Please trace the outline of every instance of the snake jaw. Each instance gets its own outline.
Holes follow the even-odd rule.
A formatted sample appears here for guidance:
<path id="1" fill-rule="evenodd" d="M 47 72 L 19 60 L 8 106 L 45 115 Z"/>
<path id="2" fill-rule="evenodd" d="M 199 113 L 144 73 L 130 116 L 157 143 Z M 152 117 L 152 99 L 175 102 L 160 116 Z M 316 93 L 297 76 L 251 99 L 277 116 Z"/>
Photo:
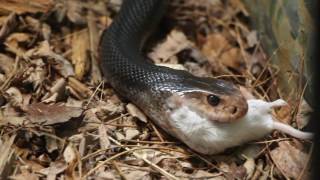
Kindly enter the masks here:
<path id="1" fill-rule="evenodd" d="M 209 121 L 223 123 L 230 123 L 235 122 L 245 116 L 248 110 L 248 105 L 246 100 L 241 94 L 236 92 L 232 95 L 224 94 L 215 94 L 220 99 L 218 104 L 216 106 L 212 106 L 207 100 L 207 97 L 214 92 L 200 91 L 189 91 L 187 92 L 174 94 L 168 99 L 167 104 L 170 109 L 175 109 L 179 108 L 183 106 L 187 106 L 191 110 L 201 115 L 201 116 Z"/>

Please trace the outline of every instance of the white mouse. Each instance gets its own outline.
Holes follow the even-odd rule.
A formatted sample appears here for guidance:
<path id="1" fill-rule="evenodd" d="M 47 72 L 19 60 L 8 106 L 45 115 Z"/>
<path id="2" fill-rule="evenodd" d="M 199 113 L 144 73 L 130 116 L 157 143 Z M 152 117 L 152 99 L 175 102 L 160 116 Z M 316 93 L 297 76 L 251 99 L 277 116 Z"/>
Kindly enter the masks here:
<path id="1" fill-rule="evenodd" d="M 257 140 L 262 138 L 274 130 L 278 130 L 294 137 L 302 139 L 311 139 L 313 135 L 310 133 L 300 131 L 286 124 L 276 121 L 275 120 L 272 115 L 272 108 L 287 105 L 285 101 L 281 99 L 272 102 L 268 102 L 261 100 L 251 99 L 253 100 L 247 100 L 248 104 L 248 112 L 243 118 L 235 122 L 224 123 L 209 121 L 202 116 L 193 111 L 187 106 L 181 106 L 180 108 L 176 109 L 170 113 L 171 119 L 171 126 L 174 130 L 173 134 L 180 139 L 195 151 L 205 154 L 214 154 L 219 153 L 228 148 L 240 145 L 253 140 Z"/>

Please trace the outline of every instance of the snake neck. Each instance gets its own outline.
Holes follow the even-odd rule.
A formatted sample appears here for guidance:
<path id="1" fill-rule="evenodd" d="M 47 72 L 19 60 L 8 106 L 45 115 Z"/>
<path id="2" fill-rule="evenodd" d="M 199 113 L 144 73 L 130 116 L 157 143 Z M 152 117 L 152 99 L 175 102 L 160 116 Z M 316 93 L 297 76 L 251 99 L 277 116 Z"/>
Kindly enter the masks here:
<path id="1" fill-rule="evenodd" d="M 120 47 L 122 52 L 126 52 L 127 55 L 131 57 L 136 60 L 141 60 L 142 58 L 135 57 L 133 58 L 132 55 L 135 54 L 138 56 L 143 45 L 148 36 L 152 33 L 156 26 L 160 21 L 164 14 L 166 10 L 166 6 L 167 2 L 166 0 L 124 0 L 123 4 L 119 13 L 114 20 L 114 23 L 110 26 L 106 32 L 108 35 L 102 37 L 111 37 L 109 40 L 116 44 Z"/>

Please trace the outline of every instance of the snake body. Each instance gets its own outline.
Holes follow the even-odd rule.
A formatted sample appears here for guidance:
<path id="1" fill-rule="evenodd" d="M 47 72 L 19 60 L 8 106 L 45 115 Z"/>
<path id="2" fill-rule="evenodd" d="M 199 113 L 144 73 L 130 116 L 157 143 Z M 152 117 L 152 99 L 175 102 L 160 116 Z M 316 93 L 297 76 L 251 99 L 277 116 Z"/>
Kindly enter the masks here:
<path id="1" fill-rule="evenodd" d="M 207 153 L 208 147 L 201 148 L 198 142 L 192 142 L 195 140 L 189 140 L 189 136 L 206 136 L 192 132 L 186 132 L 183 125 L 195 121 L 191 128 L 198 127 L 197 124 L 203 121 L 207 123 L 219 126 L 234 122 L 242 118 L 246 113 L 248 109 L 247 102 L 235 85 L 229 82 L 212 78 L 196 77 L 188 72 L 155 65 L 147 58 L 142 55 L 141 50 L 147 37 L 154 30 L 164 14 L 166 10 L 167 4 L 167 0 L 124 0 L 120 11 L 110 26 L 104 32 L 101 38 L 99 51 L 103 73 L 106 79 L 120 96 L 124 97 L 135 104 L 137 106 L 160 127 L 170 134 L 180 139 L 192 148 L 200 152 Z M 201 131 L 203 123 L 197 130 Z M 190 111 L 191 115 L 187 115 Z"/>

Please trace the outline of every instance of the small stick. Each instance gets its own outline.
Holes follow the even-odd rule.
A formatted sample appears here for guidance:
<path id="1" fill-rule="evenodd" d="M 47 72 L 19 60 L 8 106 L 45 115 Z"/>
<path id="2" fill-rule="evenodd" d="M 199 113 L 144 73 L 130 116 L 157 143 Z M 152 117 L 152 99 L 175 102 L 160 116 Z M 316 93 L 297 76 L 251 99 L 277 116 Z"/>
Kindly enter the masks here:
<path id="1" fill-rule="evenodd" d="M 169 179 L 178 180 L 178 178 L 171 174 L 167 172 L 163 169 L 157 165 L 153 163 L 146 158 L 145 157 L 141 157 L 138 153 L 134 152 L 132 154 L 137 158 L 141 159 L 149 165 L 155 169 L 163 175 Z M 111 137 L 109 137 L 110 141 L 111 141 L 120 146 L 122 146 L 122 144 L 116 140 Z M 127 147 L 122 147 L 128 151 L 125 151 L 125 152 L 129 151 L 133 151 L 135 149 L 131 149 Z"/>
<path id="2" fill-rule="evenodd" d="M 115 161 L 113 161 L 112 164 L 120 176 L 123 180 L 127 180 L 126 176 L 121 172 L 121 170 Z"/>
<path id="3" fill-rule="evenodd" d="M 160 133 L 153 123 L 151 123 L 151 125 L 156 134 L 160 140 L 161 142 L 165 142 L 165 141 Z"/>
<path id="4" fill-rule="evenodd" d="M 92 174 L 101 167 L 107 163 L 123 155 L 136 150 L 138 149 L 130 149 L 128 150 L 127 150 L 123 152 L 117 154 L 103 161 L 92 169 L 81 178 L 82 179 L 87 179 L 88 176 Z"/>

